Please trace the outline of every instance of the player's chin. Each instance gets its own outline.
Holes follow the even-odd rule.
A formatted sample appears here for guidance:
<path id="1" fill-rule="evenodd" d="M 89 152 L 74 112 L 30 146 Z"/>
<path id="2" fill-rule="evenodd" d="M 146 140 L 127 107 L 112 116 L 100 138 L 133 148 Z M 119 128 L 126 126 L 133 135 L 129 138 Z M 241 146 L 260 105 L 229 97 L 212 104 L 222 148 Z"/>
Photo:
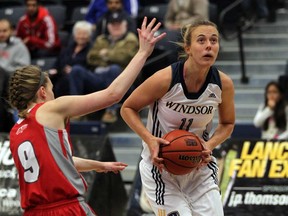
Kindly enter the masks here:
<path id="1" fill-rule="evenodd" d="M 212 67 L 210 66 L 214 65 L 215 61 L 209 60 L 205 61 L 202 61 L 201 64 L 202 67 Z"/>

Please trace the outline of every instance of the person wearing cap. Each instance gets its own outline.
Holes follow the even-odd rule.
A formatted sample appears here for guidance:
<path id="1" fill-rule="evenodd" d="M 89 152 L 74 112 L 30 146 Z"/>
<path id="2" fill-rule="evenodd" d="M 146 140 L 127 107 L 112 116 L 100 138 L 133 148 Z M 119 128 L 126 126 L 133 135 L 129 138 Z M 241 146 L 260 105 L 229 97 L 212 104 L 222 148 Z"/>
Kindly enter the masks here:
<path id="1" fill-rule="evenodd" d="M 110 84 L 122 71 L 137 52 L 138 44 L 138 37 L 132 32 L 128 31 L 128 23 L 122 12 L 113 12 L 107 19 L 107 24 L 108 34 L 102 34 L 97 37 L 92 47 L 89 51 L 87 56 L 88 68 L 78 65 L 73 66 L 69 75 L 70 85 L 70 95 L 80 95 L 103 89 L 110 85 Z M 116 121 L 117 117 L 115 107 L 112 109 L 107 109 L 102 119 L 105 123 L 112 123 Z"/>
<path id="2" fill-rule="evenodd" d="M 128 24 L 128 31 L 134 32 L 136 35 L 136 22 L 124 8 L 123 5 L 123 0 L 106 0 L 106 5 L 108 10 L 103 14 L 96 23 L 95 37 L 96 37 L 102 34 L 107 34 L 108 32 L 107 25 L 108 21 L 107 23 L 108 18 L 112 13 L 117 12 L 121 13 L 122 16 L 127 20 Z"/>
<path id="3" fill-rule="evenodd" d="M 111 7 L 115 8 L 116 7 L 120 7 L 124 10 L 132 17 L 136 18 L 138 14 L 139 6 L 139 0 L 91 0 L 89 6 L 88 5 L 88 10 L 85 16 L 85 20 L 95 25 L 97 23 L 101 16 L 103 16 L 106 12 L 110 10 Z"/>

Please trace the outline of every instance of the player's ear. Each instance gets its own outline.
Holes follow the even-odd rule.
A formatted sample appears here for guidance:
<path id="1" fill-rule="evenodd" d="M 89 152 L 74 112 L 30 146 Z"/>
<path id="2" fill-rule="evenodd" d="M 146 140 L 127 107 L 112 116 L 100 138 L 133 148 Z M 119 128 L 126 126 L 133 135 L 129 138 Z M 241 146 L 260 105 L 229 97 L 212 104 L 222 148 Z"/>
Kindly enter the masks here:
<path id="1" fill-rule="evenodd" d="M 38 98 L 45 100 L 46 98 L 46 90 L 44 86 L 41 86 L 38 91 L 37 94 L 38 94 Z"/>
<path id="2" fill-rule="evenodd" d="M 187 55 L 188 54 L 190 53 L 190 46 L 185 45 L 184 48 L 184 49 Z"/>

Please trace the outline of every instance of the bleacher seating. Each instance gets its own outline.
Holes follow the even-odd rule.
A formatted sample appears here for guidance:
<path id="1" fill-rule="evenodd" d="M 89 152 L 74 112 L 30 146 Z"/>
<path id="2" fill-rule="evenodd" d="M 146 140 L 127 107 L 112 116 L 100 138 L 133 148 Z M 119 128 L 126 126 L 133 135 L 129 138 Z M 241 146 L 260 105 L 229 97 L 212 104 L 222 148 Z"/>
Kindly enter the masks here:
<path id="1" fill-rule="evenodd" d="M 54 18 L 57 24 L 59 30 L 63 29 L 66 19 L 66 7 L 62 5 L 46 5 L 45 7 L 47 8 L 49 12 Z"/>
<path id="2" fill-rule="evenodd" d="M 62 0 L 40 0 L 40 4 L 45 6 L 48 5 L 61 5 L 62 4 Z"/>
<path id="3" fill-rule="evenodd" d="M 84 6 L 79 6 L 74 8 L 72 13 L 71 18 L 70 20 L 75 23 L 76 21 L 80 20 L 84 20 L 88 10 L 88 7 Z"/>
<path id="4" fill-rule="evenodd" d="M 39 66 L 41 69 L 45 71 L 51 69 L 54 65 L 54 64 L 56 61 L 56 57 L 42 57 L 44 58 L 40 58 L 32 59 L 32 60 L 31 64 Z"/>
<path id="5" fill-rule="evenodd" d="M 57 32 L 59 33 L 58 34 L 61 42 L 61 46 L 64 47 L 69 43 L 70 37 L 70 33 L 68 31 L 61 30 Z"/>
<path id="6" fill-rule="evenodd" d="M 24 5 L 24 0 L 0 0 L 1 9 L 2 8 L 4 8 L 14 6 L 19 6 Z"/>
<path id="7" fill-rule="evenodd" d="M 72 12 L 70 16 L 70 18 L 67 18 L 65 24 L 65 30 L 69 31 L 70 33 L 71 31 L 73 26 L 76 22 L 77 21 L 81 20 L 85 20 L 85 16 L 87 12 L 88 8 L 87 6 L 79 6 L 75 7 L 72 11 Z"/>
<path id="8" fill-rule="evenodd" d="M 213 3 L 209 3 L 209 20 L 217 24 L 218 22 L 218 7 L 217 5 Z"/>
<path id="9" fill-rule="evenodd" d="M 142 8 L 142 9 L 141 13 L 140 11 L 137 20 L 138 24 L 143 22 L 142 21 L 144 16 L 147 16 L 148 20 L 149 20 L 155 17 L 157 20 L 163 23 L 164 19 L 167 9 L 167 4 L 154 4 L 152 5 L 148 5 Z"/>
<path id="10" fill-rule="evenodd" d="M 168 4 L 169 0 L 152 0 L 154 1 L 148 0 L 139 0 L 139 5 L 143 7 L 157 4 Z"/>
<path id="11" fill-rule="evenodd" d="M 62 6 L 63 4 L 66 8 L 66 19 L 68 20 L 72 19 L 71 18 L 72 13 L 71 13 L 74 9 L 75 8 L 80 6 L 87 7 L 88 7 L 88 6 L 90 2 L 90 0 L 62 0 Z"/>
<path id="12" fill-rule="evenodd" d="M 94 1 L 92 0 L 61 0 L 63 5 L 68 6 L 76 7 L 79 6 L 88 6 L 91 1 Z"/>
<path id="13" fill-rule="evenodd" d="M 9 20 L 13 26 L 14 27 L 16 26 L 19 20 L 25 13 L 25 6 L 11 6 L 7 7 L 1 7 L 0 10 L 0 18 L 5 18 Z"/>

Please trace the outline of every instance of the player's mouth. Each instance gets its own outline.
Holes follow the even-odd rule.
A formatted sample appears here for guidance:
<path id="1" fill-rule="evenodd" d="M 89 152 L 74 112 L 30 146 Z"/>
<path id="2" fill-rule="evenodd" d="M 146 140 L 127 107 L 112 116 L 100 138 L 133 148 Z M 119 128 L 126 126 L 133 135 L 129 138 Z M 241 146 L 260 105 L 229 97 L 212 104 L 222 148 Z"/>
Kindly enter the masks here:
<path id="1" fill-rule="evenodd" d="M 209 58 L 213 58 L 213 55 L 211 54 L 207 54 L 202 57 Z"/>

